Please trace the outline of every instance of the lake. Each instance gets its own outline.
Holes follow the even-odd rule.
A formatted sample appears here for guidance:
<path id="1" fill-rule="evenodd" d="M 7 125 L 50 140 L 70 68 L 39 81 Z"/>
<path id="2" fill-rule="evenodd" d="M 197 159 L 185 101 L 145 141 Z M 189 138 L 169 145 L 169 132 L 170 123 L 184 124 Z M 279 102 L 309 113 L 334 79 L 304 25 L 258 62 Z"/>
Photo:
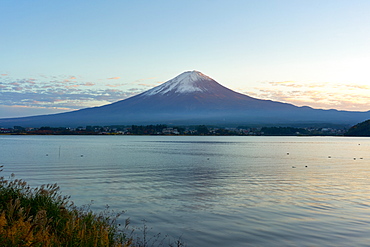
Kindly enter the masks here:
<path id="1" fill-rule="evenodd" d="M 50 183 L 58 183 L 64 196 L 69 194 L 76 205 L 88 204 L 93 200 L 91 208 L 97 212 L 102 211 L 107 204 L 115 211 L 125 210 L 122 220 L 130 217 L 132 227 L 143 227 L 144 219 L 150 236 L 159 233 L 175 240 L 179 237 L 188 246 L 370 246 L 370 138 L 330 137 L 260 137 L 168 136 L 4 136 L 0 137 L 0 164 L 5 166 L 2 176 L 8 177 L 12 173 L 34 186 Z"/>

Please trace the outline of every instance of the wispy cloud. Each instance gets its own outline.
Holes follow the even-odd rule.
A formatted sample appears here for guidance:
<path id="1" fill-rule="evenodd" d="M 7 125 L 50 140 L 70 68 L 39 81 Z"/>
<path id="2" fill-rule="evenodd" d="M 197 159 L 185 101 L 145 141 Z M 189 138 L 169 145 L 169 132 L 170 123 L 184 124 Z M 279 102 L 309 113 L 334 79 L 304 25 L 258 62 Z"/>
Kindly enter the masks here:
<path id="1" fill-rule="evenodd" d="M 306 87 L 313 88 L 321 88 L 326 86 L 328 84 L 326 83 L 311 83 L 308 85 L 304 83 L 301 83 L 293 81 L 284 81 L 280 82 L 267 82 L 269 85 L 274 86 L 278 86 L 290 88 L 302 88 Z"/>
<path id="2" fill-rule="evenodd" d="M 357 89 L 370 90 L 370 86 L 366 85 L 360 85 L 346 84 L 342 84 L 337 86 L 341 88 L 352 89 Z"/>
<path id="3" fill-rule="evenodd" d="M 140 84 L 136 84 L 138 85 L 146 87 L 154 87 L 159 85 L 159 83 L 155 84 L 151 84 L 139 83 Z"/>
<path id="4" fill-rule="evenodd" d="M 122 77 L 113 77 L 109 78 L 106 79 L 110 80 L 117 80 L 121 78 Z"/>
<path id="5" fill-rule="evenodd" d="M 99 84 L 89 81 L 78 80 L 76 76 L 39 76 L 38 79 L 33 78 L 17 79 L 8 78 L 0 80 L 0 105 L 9 107 L 14 105 L 28 107 L 45 107 L 63 109 L 69 109 L 73 110 L 82 108 L 102 105 L 122 100 L 142 92 L 146 89 L 143 87 L 125 88 L 129 83 L 111 84 Z"/>
<path id="6" fill-rule="evenodd" d="M 302 87 L 302 85 L 297 83 L 293 81 L 285 81 L 281 82 L 268 82 L 268 84 L 270 84 L 272 86 L 278 86 L 291 87 L 298 88 Z"/>
<path id="7" fill-rule="evenodd" d="M 127 84 L 105 84 L 105 86 L 110 87 L 120 87 L 125 85 Z"/>
<path id="8" fill-rule="evenodd" d="M 64 87 L 66 88 L 76 88 L 81 86 L 79 85 L 78 85 L 74 84 L 76 85 L 70 85 Z"/>
<path id="9" fill-rule="evenodd" d="M 139 83 L 143 81 L 150 80 L 152 80 L 156 78 L 157 77 L 150 77 L 148 78 L 138 79 L 133 82 L 135 83 Z"/>
<path id="10" fill-rule="evenodd" d="M 310 106 L 316 108 L 328 109 L 349 110 L 367 111 L 370 110 L 368 103 L 370 100 L 370 87 L 366 85 L 340 84 L 335 84 L 326 82 L 324 83 L 315 83 L 281 82 L 268 82 L 268 87 L 257 87 L 250 91 L 245 93 L 253 97 L 289 103 L 299 106 Z"/>
<path id="11" fill-rule="evenodd" d="M 83 84 L 81 85 L 83 86 L 95 86 L 96 84 L 91 82 L 87 82 Z"/>
<path id="12" fill-rule="evenodd" d="M 23 87 L 21 87 L 15 86 L 17 87 L 12 87 L 13 90 L 18 91 L 22 91 L 23 89 Z"/>

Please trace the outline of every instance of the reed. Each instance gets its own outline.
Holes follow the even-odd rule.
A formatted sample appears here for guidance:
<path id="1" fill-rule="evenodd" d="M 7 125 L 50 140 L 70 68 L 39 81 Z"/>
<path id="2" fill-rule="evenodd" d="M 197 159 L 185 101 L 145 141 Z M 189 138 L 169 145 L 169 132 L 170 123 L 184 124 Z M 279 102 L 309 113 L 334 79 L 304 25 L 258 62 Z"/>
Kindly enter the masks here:
<path id="1" fill-rule="evenodd" d="M 56 184 L 49 184 L 34 188 L 30 187 L 24 180 L 18 179 L 12 174 L 8 180 L 0 176 L 0 246 L 37 247 L 98 247 L 102 246 L 115 247 L 140 247 L 159 246 L 180 247 L 185 246 L 181 239 L 171 241 L 168 236 L 161 237 L 161 234 L 156 234 L 152 237 L 148 237 L 148 229 L 145 223 L 143 229 L 129 229 L 129 219 L 126 219 L 123 227 L 116 222 L 123 212 L 116 213 L 107 206 L 105 210 L 99 213 L 94 213 L 90 208 L 91 204 L 80 207 L 75 206 L 69 199 L 70 197 L 61 195 L 59 186 Z M 0 166 L 1 173 L 3 166 Z M 168 241 L 168 245 L 164 243 Z"/>
<path id="2" fill-rule="evenodd" d="M 121 213 L 116 214 L 105 211 L 99 214 L 93 213 L 89 208 L 79 208 L 75 206 L 69 201 L 69 197 L 60 195 L 59 188 L 56 184 L 51 184 L 35 188 L 31 188 L 24 180 L 14 179 L 14 174 L 8 179 L 0 178 L 0 243 L 4 246 L 17 246 L 21 247 L 26 246 L 56 246 L 115 246 L 135 246 L 132 241 L 132 238 L 126 236 L 123 230 L 119 228 L 116 222 Z"/>

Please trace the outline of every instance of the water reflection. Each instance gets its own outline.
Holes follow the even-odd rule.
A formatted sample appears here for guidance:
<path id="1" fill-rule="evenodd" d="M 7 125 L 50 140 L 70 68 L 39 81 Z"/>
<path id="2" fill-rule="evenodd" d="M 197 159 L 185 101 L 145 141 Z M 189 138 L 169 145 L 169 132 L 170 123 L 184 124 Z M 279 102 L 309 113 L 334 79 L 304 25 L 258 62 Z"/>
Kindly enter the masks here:
<path id="1" fill-rule="evenodd" d="M 364 138 L 231 137 L 165 137 L 123 136 L 119 137 L 93 136 L 88 137 L 52 136 L 0 136 L 0 156 L 6 174 L 14 173 L 34 185 L 57 182 L 66 194 L 72 195 L 72 199 L 80 206 L 94 200 L 93 209 L 102 209 L 107 203 L 115 210 L 127 210 L 126 216 L 131 218 L 133 224 L 141 225 L 143 218 L 158 232 L 167 233 L 176 236 L 182 235 L 188 246 L 256 246 L 260 245 L 281 246 L 366 246 L 370 241 L 368 230 L 370 218 L 370 179 L 370 138 Z"/>

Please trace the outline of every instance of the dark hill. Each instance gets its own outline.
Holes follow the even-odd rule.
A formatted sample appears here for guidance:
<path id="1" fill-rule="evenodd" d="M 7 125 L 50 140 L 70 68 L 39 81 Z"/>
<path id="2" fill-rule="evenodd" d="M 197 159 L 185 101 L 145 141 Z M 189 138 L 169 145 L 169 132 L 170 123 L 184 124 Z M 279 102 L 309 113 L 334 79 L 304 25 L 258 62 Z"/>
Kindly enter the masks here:
<path id="1" fill-rule="evenodd" d="M 370 135 L 370 119 L 363 122 L 357 124 L 349 129 L 347 133 L 344 135 L 349 136 L 364 136 L 369 137 Z"/>

